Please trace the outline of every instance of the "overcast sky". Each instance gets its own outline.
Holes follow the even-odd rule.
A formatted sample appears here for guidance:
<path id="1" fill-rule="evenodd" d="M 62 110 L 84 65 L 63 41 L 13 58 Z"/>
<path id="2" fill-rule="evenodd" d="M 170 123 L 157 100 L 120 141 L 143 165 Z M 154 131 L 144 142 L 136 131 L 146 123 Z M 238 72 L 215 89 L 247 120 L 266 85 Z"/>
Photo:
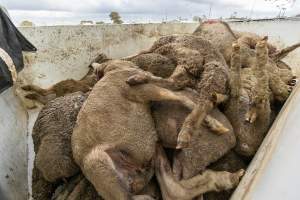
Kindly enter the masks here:
<path id="1" fill-rule="evenodd" d="M 232 13 L 236 12 L 238 17 L 249 17 L 253 18 L 264 17 L 275 17 L 279 12 L 278 6 L 282 6 L 284 4 L 287 9 L 285 15 L 292 16 L 300 13 L 300 0 L 248 0 L 161 0 L 0 0 L 0 4 L 8 9 L 10 15 L 15 22 L 19 23 L 24 20 L 29 20 L 39 25 L 66 24 L 77 24 L 82 20 L 104 21 L 109 22 L 108 14 L 112 11 L 118 11 L 125 22 L 158 22 L 167 19 L 167 20 L 178 19 L 179 17 L 191 20 L 193 16 L 201 16 L 206 15 L 212 18 L 221 17 L 229 17 Z"/>

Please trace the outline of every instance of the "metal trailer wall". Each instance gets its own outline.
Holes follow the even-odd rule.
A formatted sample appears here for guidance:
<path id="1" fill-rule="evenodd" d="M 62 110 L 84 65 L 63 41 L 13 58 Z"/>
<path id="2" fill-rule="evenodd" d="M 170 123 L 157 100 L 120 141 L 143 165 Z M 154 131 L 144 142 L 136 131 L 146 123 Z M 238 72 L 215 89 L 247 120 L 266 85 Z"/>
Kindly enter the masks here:
<path id="1" fill-rule="evenodd" d="M 38 48 L 38 52 L 34 54 L 29 53 L 25 55 L 25 67 L 20 75 L 21 79 L 27 83 L 32 83 L 43 87 L 47 87 L 61 80 L 69 78 L 80 79 L 88 70 L 87 66 L 94 57 L 99 53 L 104 52 L 109 56 L 115 58 L 131 55 L 149 47 L 158 38 L 164 35 L 175 34 L 192 33 L 198 24 L 181 24 L 160 24 L 116 25 L 76 26 L 25 27 L 20 29 L 23 34 Z M 0 167 L 0 192 L 6 195 L 8 199 L 18 200 L 27 199 L 30 192 L 31 172 L 34 154 L 31 138 L 32 127 L 38 113 L 39 109 L 32 110 L 27 113 L 18 99 L 14 94 L 13 89 L 9 89 L 0 95 L 0 154 L 1 158 Z M 236 23 L 231 24 L 235 29 L 256 32 L 265 35 L 269 35 L 271 40 L 282 46 L 285 46 L 295 42 L 300 41 L 300 21 L 260 21 L 262 22 Z M 300 72 L 297 67 L 299 61 L 296 57 L 300 54 L 300 50 L 289 56 L 288 61 L 294 68 L 296 72 Z M 288 31 L 288 28 L 294 31 Z"/>
<path id="2" fill-rule="evenodd" d="M 8 89 L 0 95 L 0 199 L 7 200 L 5 199 L 11 200 L 26 199 L 28 191 L 27 180 L 27 144 L 27 115 L 26 111 L 22 106 L 17 98 L 16 98 L 12 89 Z"/>

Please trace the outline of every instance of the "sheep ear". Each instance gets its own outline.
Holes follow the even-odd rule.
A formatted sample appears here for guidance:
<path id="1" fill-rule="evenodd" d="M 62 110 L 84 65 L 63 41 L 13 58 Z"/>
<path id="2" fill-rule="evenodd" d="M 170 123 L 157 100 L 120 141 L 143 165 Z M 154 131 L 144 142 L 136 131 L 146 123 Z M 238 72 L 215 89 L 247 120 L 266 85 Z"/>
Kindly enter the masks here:
<path id="1" fill-rule="evenodd" d="M 101 67 L 101 64 L 97 63 L 92 63 L 91 66 L 93 69 L 94 70 L 95 70 L 100 67 Z"/>
<path id="2" fill-rule="evenodd" d="M 269 56 L 275 61 L 275 62 L 280 60 L 284 58 L 290 53 L 299 47 L 300 47 L 300 43 L 295 43 L 297 44 L 292 45 L 281 50 Z"/>
<path id="3" fill-rule="evenodd" d="M 106 65 L 105 64 L 93 63 L 91 65 L 93 69 L 95 74 L 96 74 L 97 80 L 100 80 L 104 75 L 104 70 Z"/>
<path id="4" fill-rule="evenodd" d="M 267 43 L 268 39 L 268 36 L 264 36 L 262 39 L 262 41 L 266 41 Z"/>
<path id="5" fill-rule="evenodd" d="M 109 60 L 109 59 L 106 54 L 102 53 L 101 53 L 94 59 L 93 63 L 99 63 L 100 64 Z"/>
<path id="6" fill-rule="evenodd" d="M 91 66 L 96 63 L 100 64 L 105 62 L 109 60 L 111 60 L 103 53 L 99 54 L 96 58 L 93 59 L 89 66 L 90 68 L 95 69 L 95 67 Z"/>

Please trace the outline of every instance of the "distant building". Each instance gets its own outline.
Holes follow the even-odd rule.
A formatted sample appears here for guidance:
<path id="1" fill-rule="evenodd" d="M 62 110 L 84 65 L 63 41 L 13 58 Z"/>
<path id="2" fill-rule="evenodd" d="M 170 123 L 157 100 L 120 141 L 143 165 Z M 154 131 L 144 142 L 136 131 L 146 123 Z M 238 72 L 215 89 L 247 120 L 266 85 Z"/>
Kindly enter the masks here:
<path id="1" fill-rule="evenodd" d="M 20 25 L 22 27 L 33 27 L 36 25 L 32 22 L 27 20 L 25 20 L 21 22 Z"/>
<path id="2" fill-rule="evenodd" d="M 80 25 L 92 25 L 95 23 L 93 21 L 89 20 L 82 20 L 81 22 L 80 20 Z"/>
<path id="3" fill-rule="evenodd" d="M 95 23 L 98 25 L 102 25 L 106 23 L 105 22 L 101 21 Z"/>
<path id="4" fill-rule="evenodd" d="M 169 21 L 166 22 L 169 23 L 181 23 L 181 21 L 176 19 Z"/>

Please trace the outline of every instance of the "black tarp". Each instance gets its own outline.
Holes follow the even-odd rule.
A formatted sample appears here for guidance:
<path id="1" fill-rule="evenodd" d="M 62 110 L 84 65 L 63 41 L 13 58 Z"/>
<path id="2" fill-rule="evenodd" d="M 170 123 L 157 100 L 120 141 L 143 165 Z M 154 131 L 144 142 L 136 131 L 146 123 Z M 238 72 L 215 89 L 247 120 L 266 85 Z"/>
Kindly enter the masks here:
<path id="1" fill-rule="evenodd" d="M 24 65 L 22 51 L 36 51 L 36 49 L 19 31 L 14 25 L 10 19 L 6 14 L 3 9 L 0 8 L 0 48 L 1 48 L 10 56 L 13 61 L 17 71 L 18 72 L 22 70 Z M 12 78 L 10 72 L 4 61 L 0 58 L 0 93 L 12 86 L 13 83 Z"/>

